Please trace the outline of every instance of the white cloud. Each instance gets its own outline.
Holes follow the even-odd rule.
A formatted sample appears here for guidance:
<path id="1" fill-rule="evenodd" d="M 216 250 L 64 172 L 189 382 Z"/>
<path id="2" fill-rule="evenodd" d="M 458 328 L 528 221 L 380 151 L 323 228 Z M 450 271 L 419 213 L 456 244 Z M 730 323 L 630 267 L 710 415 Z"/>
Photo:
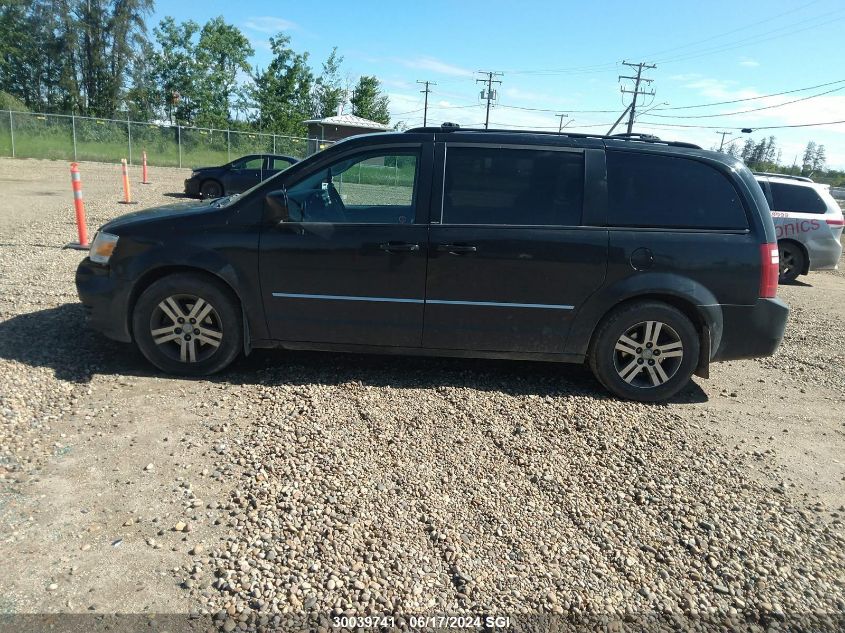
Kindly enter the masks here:
<path id="1" fill-rule="evenodd" d="M 739 65 L 745 67 L 759 67 L 761 63 L 756 60 L 749 58 L 743 58 L 739 61 Z"/>
<path id="2" fill-rule="evenodd" d="M 251 30 L 272 35 L 274 35 L 281 31 L 294 30 L 300 27 L 296 23 L 285 19 L 271 16 L 261 16 L 259 17 L 250 17 L 244 24 L 245 27 Z"/>
<path id="3" fill-rule="evenodd" d="M 571 103 L 572 99 L 563 98 L 558 95 L 540 92 L 528 91 L 515 87 L 507 87 L 502 91 L 504 96 L 510 101 L 530 102 L 538 107 L 543 107 L 542 104 L 555 105 L 553 104 Z"/>
<path id="4" fill-rule="evenodd" d="M 397 62 L 409 68 L 425 70 L 445 75 L 461 77 L 470 77 L 474 75 L 473 71 L 444 62 L 432 57 L 424 56 L 408 59 L 396 59 Z"/>

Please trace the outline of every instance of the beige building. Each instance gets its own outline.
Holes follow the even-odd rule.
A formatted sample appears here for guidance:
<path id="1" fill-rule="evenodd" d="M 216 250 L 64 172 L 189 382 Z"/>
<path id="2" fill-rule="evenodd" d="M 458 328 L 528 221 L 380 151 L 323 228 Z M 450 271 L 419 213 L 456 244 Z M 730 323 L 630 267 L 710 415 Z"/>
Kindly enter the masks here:
<path id="1" fill-rule="evenodd" d="M 308 142 L 307 155 L 311 155 L 329 144 L 324 141 L 337 141 L 352 136 L 370 133 L 388 131 L 389 127 L 380 123 L 349 114 L 343 114 L 319 119 L 314 119 L 303 121 L 308 127 Z"/>

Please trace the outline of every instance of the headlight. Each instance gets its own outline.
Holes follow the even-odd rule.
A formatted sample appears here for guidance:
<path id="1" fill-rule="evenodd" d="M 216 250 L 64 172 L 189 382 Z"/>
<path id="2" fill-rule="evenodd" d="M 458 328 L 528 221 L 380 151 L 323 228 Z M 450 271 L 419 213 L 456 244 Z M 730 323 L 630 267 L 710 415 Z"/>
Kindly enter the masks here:
<path id="1" fill-rule="evenodd" d="M 108 264 L 110 258 L 119 240 L 118 236 L 111 234 L 102 232 L 98 232 L 90 248 L 89 255 L 90 261 L 101 264 Z"/>

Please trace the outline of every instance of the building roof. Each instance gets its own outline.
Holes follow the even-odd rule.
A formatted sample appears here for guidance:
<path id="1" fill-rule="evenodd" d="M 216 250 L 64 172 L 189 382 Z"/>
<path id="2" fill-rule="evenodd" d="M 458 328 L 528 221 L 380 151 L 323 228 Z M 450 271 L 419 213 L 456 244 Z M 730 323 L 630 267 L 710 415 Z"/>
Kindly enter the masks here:
<path id="1" fill-rule="evenodd" d="M 383 130 L 389 130 L 388 126 L 377 122 L 353 115 L 347 114 L 327 117 L 322 119 L 312 119 L 304 121 L 305 124 L 316 123 L 327 125 L 332 125 L 359 128 Z"/>

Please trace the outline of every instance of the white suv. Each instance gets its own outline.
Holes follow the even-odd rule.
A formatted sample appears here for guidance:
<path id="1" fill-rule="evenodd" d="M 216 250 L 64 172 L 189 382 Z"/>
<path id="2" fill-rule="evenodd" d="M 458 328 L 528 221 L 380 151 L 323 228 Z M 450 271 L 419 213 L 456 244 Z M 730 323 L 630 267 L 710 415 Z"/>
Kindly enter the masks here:
<path id="1" fill-rule="evenodd" d="M 837 267 L 842 251 L 841 238 L 845 222 L 842 211 L 830 192 L 829 185 L 818 184 L 805 177 L 763 173 L 754 173 L 768 200 L 776 230 L 780 264 L 780 283 L 793 282 L 799 275 L 806 274 L 811 270 L 833 269 Z"/>

